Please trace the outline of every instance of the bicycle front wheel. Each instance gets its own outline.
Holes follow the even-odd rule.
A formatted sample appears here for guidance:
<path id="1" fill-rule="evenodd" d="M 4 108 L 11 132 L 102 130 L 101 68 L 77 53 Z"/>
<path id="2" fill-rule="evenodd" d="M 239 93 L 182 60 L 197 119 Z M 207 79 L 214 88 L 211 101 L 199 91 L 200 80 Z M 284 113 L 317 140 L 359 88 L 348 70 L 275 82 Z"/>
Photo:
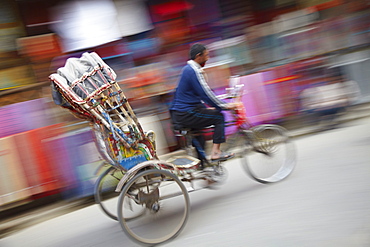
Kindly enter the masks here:
<path id="1" fill-rule="evenodd" d="M 118 215 L 121 226 L 124 231 L 133 241 L 150 246 L 162 243 L 176 237 L 185 226 L 188 216 L 190 205 L 188 193 L 186 188 L 178 177 L 168 171 L 164 170 L 151 169 L 138 173 L 134 178 L 130 179 L 124 187 L 119 197 L 118 208 Z M 132 214 L 142 210 L 146 211 L 139 217 L 128 221 Z"/>
<path id="2" fill-rule="evenodd" d="M 123 172 L 115 167 L 111 166 L 101 174 L 95 184 L 94 193 L 95 201 L 100 207 L 105 214 L 109 217 L 114 220 L 118 220 L 117 213 L 117 206 L 119 193 L 115 192 L 115 189 L 123 175 Z"/>
<path id="3" fill-rule="evenodd" d="M 278 125 L 268 124 L 264 124 L 250 128 L 251 132 L 248 136 L 251 141 L 251 152 L 249 152 L 244 156 L 243 165 L 248 174 L 257 181 L 263 183 L 271 183 L 280 181 L 289 176 L 295 167 L 296 161 L 295 146 L 291 141 L 286 129 Z"/>

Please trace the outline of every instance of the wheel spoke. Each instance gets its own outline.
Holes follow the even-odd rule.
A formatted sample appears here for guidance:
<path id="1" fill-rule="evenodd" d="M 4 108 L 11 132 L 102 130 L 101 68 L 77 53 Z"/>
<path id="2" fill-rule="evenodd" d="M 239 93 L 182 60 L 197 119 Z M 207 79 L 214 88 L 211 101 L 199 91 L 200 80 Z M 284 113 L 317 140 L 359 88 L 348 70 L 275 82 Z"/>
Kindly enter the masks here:
<path id="1" fill-rule="evenodd" d="M 100 175 L 95 185 L 94 192 L 95 200 L 96 202 L 107 216 L 114 220 L 118 220 L 117 215 L 117 206 L 119 193 L 115 192 L 115 189 L 118 183 L 123 176 L 123 171 L 119 170 L 112 166 L 110 167 Z"/>
<path id="2" fill-rule="evenodd" d="M 288 176 L 293 171 L 295 164 L 295 148 L 293 143 L 291 142 L 286 130 L 280 126 L 276 125 L 258 125 L 245 132 L 245 136 L 249 141 L 252 147 L 252 152 L 243 152 L 242 155 L 243 156 L 242 160 L 243 166 L 249 175 L 258 182 L 265 183 L 277 182 L 282 180 Z"/>
<path id="3" fill-rule="evenodd" d="M 144 171 L 139 173 L 125 185 L 120 195 L 118 205 L 118 212 L 120 224 L 127 235 L 133 240 L 142 244 L 150 244 L 152 245 L 161 243 L 173 238 L 178 235 L 183 228 L 187 220 L 189 208 L 189 197 L 185 187 L 176 175 L 164 170 L 153 170 Z M 129 217 L 137 212 L 141 212 L 140 216 L 130 220 L 127 220 Z M 127 193 L 135 191 L 135 196 Z M 131 208 L 126 206 L 131 204 Z"/>

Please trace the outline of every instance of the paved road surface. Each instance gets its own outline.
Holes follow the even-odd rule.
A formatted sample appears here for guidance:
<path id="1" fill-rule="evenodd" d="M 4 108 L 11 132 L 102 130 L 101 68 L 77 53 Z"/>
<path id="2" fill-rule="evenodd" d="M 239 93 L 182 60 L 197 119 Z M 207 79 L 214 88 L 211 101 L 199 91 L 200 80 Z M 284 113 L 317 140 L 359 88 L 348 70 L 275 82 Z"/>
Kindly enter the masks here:
<path id="1" fill-rule="evenodd" d="M 295 143 L 298 150 L 298 162 L 296 170 L 286 181 L 271 185 L 264 185 L 253 181 L 245 173 L 236 160 L 229 161 L 226 165 L 229 175 L 227 182 L 218 190 L 206 190 L 190 193 L 191 211 L 189 220 L 184 230 L 177 238 L 163 246 L 175 247 L 179 246 L 206 247 L 243 246 L 290 247 L 361 247 L 370 246 L 370 117 L 348 124 L 342 128 L 318 133 L 295 139 Z M 138 246 L 125 236 L 118 222 L 112 221 L 101 212 L 97 204 L 44 222 L 28 228 L 0 240 L 0 247 L 63 247 L 67 246 L 82 247 Z"/>

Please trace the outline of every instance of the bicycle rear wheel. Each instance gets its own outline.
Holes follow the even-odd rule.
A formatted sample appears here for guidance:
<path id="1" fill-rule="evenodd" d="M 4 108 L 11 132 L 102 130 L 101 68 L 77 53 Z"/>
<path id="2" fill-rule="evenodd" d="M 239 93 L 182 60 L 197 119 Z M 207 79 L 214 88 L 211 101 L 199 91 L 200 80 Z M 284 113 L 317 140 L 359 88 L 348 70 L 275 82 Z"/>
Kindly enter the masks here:
<path id="1" fill-rule="evenodd" d="M 115 167 L 111 166 L 101 174 L 95 184 L 94 193 L 95 201 L 100 207 L 105 214 L 109 217 L 114 220 L 118 220 L 117 213 L 117 206 L 119 193 L 115 192 L 115 189 L 123 175 L 123 172 Z"/>
<path id="2" fill-rule="evenodd" d="M 251 147 L 251 151 L 244 155 L 243 162 L 243 166 L 249 175 L 258 182 L 265 183 L 271 183 L 280 181 L 289 176 L 295 167 L 296 161 L 295 147 L 287 133 L 286 129 L 280 126 L 271 124 L 262 124 L 249 129 L 252 131 L 250 137 L 252 146 Z"/>
<path id="3" fill-rule="evenodd" d="M 127 182 L 120 194 L 118 206 L 118 215 L 121 226 L 124 231 L 132 240 L 141 244 L 150 245 L 156 245 L 172 239 L 178 235 L 185 226 L 188 216 L 190 205 L 188 193 L 186 188 L 177 176 L 165 170 L 152 169 L 141 172 Z M 129 221 L 125 219 L 128 218 L 137 211 L 142 211 L 146 211 L 142 216 Z"/>

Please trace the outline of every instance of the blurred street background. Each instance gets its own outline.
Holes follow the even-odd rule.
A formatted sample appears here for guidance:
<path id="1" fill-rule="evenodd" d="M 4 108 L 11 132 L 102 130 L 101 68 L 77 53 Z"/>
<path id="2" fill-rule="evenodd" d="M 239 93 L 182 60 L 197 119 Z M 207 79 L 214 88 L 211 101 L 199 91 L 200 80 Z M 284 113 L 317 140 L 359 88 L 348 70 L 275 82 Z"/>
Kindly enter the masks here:
<path id="1" fill-rule="evenodd" d="M 370 1 L 365 0 L 117 0 L 2 0 L 0 6 L 0 213 L 2 220 L 7 220 L 24 211 L 57 202 L 73 202 L 92 197 L 98 168 L 103 160 L 98 154 L 88 122 L 77 118 L 68 111 L 54 103 L 48 76 L 64 65 L 69 57 L 79 57 L 85 52 L 96 52 L 118 74 L 117 81 L 123 90 L 145 130 L 155 130 L 159 156 L 179 149 L 172 130 L 168 109 L 181 69 L 189 58 L 188 51 L 191 45 L 198 42 L 206 45 L 210 52 L 210 58 L 205 68 L 210 86 L 218 94 L 224 93 L 229 77 L 238 75 L 245 88 L 243 99 L 249 121 L 253 124 L 266 123 L 275 123 L 283 125 L 296 136 L 344 128 L 343 123 L 368 116 L 370 99 Z M 370 161 L 369 156 L 364 154 L 362 162 Z M 330 159 L 320 165 L 330 164 Z M 325 148 L 331 148 L 329 142 Z M 345 165 L 352 165 L 350 160 Z"/>

